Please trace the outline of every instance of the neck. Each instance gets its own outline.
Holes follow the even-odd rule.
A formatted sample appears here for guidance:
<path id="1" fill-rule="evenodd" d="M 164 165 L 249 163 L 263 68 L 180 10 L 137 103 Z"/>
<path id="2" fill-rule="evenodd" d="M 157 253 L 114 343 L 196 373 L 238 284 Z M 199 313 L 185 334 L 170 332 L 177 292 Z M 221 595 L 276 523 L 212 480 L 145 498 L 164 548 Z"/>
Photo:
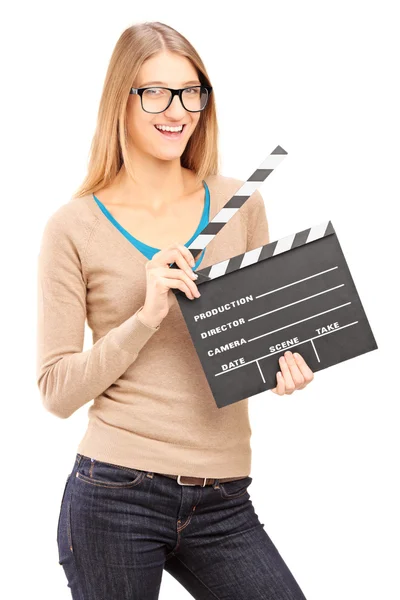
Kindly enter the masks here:
<path id="1" fill-rule="evenodd" d="M 135 198 L 135 205 L 142 197 L 148 207 L 149 203 L 155 211 L 165 205 L 187 195 L 193 187 L 193 182 L 187 169 L 183 168 L 180 163 L 180 158 L 165 160 L 135 151 L 130 157 L 135 179 L 130 178 L 124 164 L 113 183 L 113 187 L 118 191 L 119 198 L 124 199 L 129 203 L 129 199 Z"/>

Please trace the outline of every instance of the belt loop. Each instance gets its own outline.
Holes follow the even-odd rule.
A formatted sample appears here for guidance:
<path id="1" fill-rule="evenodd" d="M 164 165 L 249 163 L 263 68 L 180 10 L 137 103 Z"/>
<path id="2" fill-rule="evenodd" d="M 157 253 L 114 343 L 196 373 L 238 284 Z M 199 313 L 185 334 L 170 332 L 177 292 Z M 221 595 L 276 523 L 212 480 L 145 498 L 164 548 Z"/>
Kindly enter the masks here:
<path id="1" fill-rule="evenodd" d="M 79 467 L 81 461 L 83 457 L 78 453 L 77 452 L 75 459 L 73 468 L 71 474 L 75 474 Z"/>

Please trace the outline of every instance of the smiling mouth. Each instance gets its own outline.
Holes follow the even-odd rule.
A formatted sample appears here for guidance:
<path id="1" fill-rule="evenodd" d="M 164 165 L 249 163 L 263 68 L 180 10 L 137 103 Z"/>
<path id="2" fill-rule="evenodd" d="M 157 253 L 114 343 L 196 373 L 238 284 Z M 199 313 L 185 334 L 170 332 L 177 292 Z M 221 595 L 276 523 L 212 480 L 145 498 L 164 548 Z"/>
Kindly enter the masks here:
<path id="1" fill-rule="evenodd" d="M 154 124 L 154 128 L 162 135 L 167 138 L 175 139 L 179 139 L 182 135 L 185 129 L 186 125 L 187 124 L 183 124 L 182 129 L 181 131 L 172 131 L 174 132 L 159 130 Z"/>

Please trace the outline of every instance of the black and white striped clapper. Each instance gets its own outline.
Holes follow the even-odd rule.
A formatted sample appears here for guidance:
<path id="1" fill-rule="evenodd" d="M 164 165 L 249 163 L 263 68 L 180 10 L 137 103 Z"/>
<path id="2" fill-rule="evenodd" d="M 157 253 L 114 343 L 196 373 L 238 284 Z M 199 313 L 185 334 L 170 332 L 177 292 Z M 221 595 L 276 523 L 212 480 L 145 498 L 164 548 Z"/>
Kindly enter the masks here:
<path id="1" fill-rule="evenodd" d="M 191 301 L 179 290 L 174 290 L 187 326 L 217 406 L 221 408 L 277 386 L 276 374 L 280 369 L 278 359 L 287 350 L 300 353 L 314 372 L 321 370 L 378 348 L 332 223 L 328 221 L 277 240 L 260 247 L 197 271 L 201 296 Z M 194 256 L 208 244 L 279 162 L 287 153 L 279 146 L 262 164 L 193 242 L 190 248 Z"/>
<path id="2" fill-rule="evenodd" d="M 219 232 L 243 205 L 254 192 L 282 161 L 286 157 L 287 153 L 281 146 L 277 146 L 273 151 L 260 165 L 254 172 L 232 197 L 228 200 L 222 208 L 191 243 L 188 247 L 194 258 L 210 243 Z M 176 263 L 172 263 L 172 268 L 178 268 Z M 195 272 L 200 273 L 200 270 Z"/>

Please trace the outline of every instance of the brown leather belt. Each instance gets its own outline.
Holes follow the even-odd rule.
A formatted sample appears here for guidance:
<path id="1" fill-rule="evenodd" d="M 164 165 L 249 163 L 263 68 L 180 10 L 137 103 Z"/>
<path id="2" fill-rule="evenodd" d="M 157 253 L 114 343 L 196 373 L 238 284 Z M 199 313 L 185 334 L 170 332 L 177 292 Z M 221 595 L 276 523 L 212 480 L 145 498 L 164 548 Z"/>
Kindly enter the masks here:
<path id="1" fill-rule="evenodd" d="M 211 485 L 217 481 L 220 482 L 225 482 L 238 480 L 246 478 L 247 476 L 234 477 L 222 478 L 208 478 L 196 477 L 180 475 L 174 475 L 161 473 L 165 476 L 176 480 L 181 485 L 200 485 L 203 487 L 207 485 Z"/>

